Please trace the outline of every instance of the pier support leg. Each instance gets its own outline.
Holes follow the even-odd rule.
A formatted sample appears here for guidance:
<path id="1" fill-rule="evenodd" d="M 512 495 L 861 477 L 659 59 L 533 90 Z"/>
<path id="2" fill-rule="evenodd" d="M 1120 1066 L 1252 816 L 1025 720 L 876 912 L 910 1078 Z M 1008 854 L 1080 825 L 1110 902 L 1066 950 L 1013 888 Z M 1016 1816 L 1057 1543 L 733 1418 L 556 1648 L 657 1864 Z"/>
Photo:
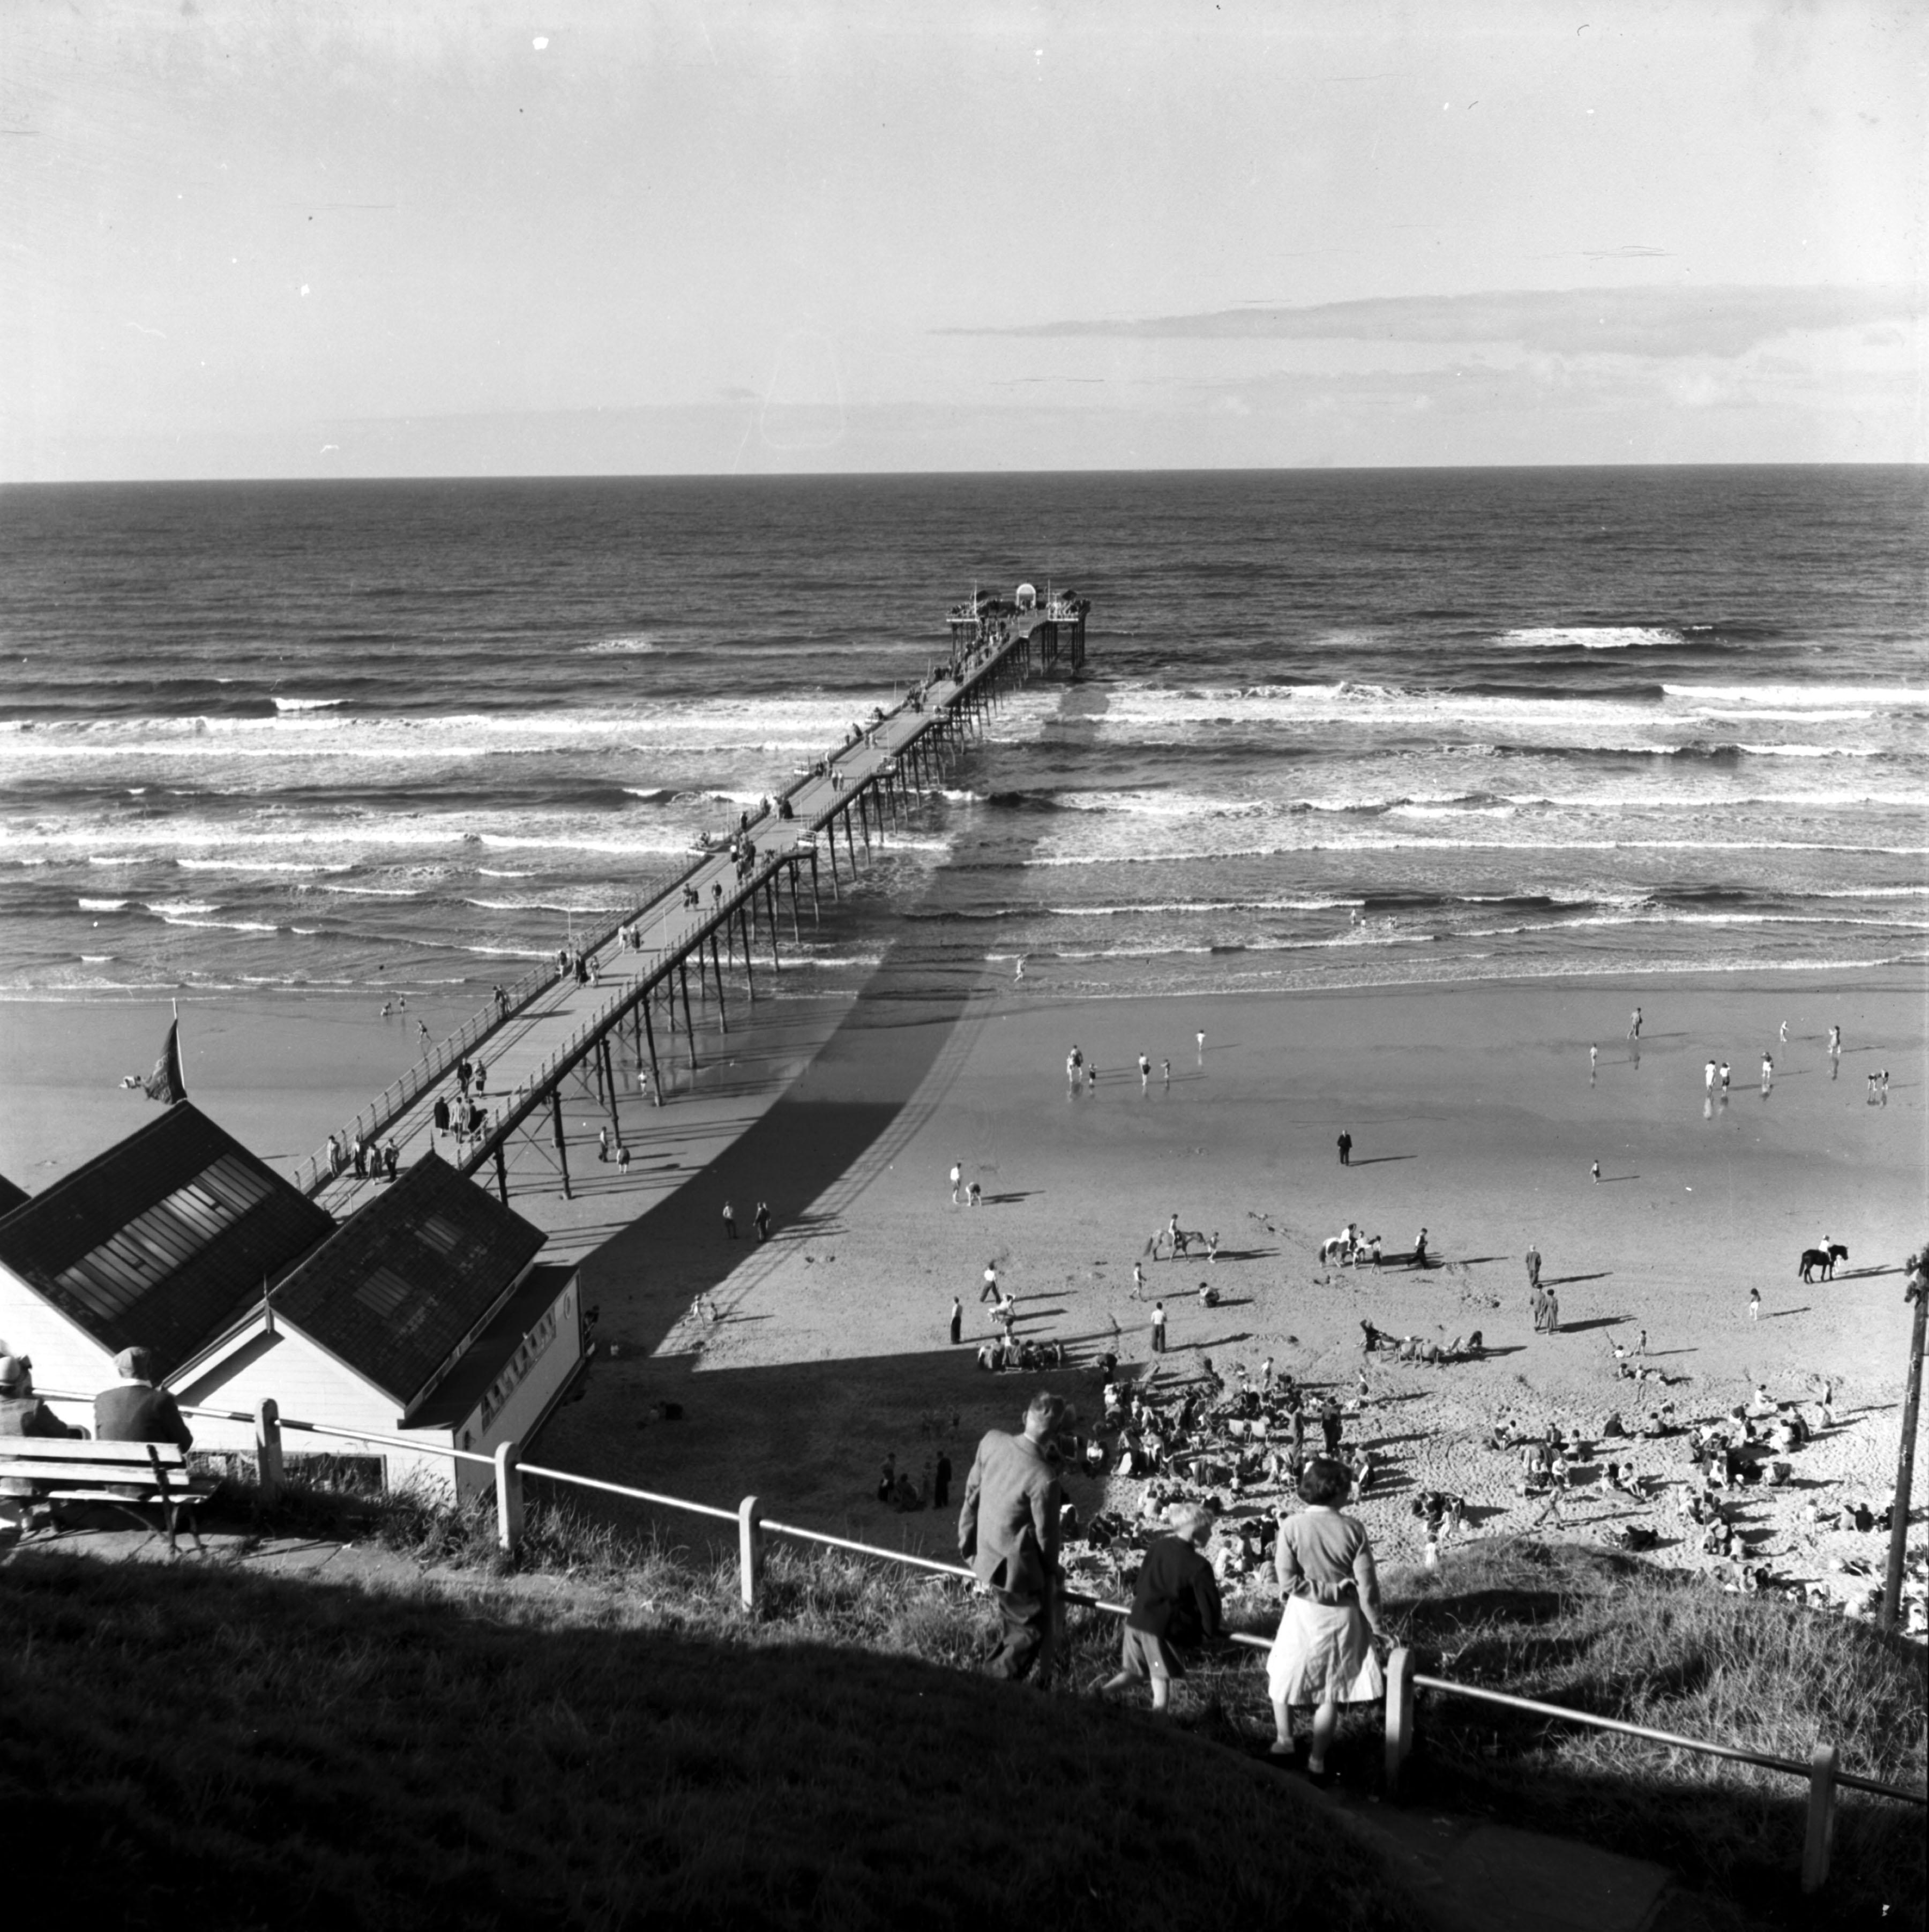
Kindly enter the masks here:
<path id="1" fill-rule="evenodd" d="M 562 1174 L 563 1190 L 566 1199 L 574 1199 L 568 1166 L 566 1139 L 562 1120 L 560 1090 L 551 1088 L 551 1108 L 553 1138 Z"/>
<path id="2" fill-rule="evenodd" d="M 820 902 L 819 896 L 818 857 L 815 846 L 813 843 L 810 853 L 813 901 L 814 923 L 820 923 Z"/>
<path id="3" fill-rule="evenodd" d="M 606 1033 L 599 1042 L 598 1050 L 603 1064 L 607 1084 L 607 1102 L 613 1139 L 620 1145 L 622 1140 L 622 1132 L 617 1105 L 617 1090 L 610 1035 Z"/>
<path id="4" fill-rule="evenodd" d="M 841 881 L 836 854 L 836 821 L 833 819 L 828 822 L 829 843 L 829 853 L 832 872 L 834 900 L 841 902 Z"/>
<path id="5" fill-rule="evenodd" d="M 754 1005 L 754 972 L 747 928 L 742 936 L 744 961 L 746 980 L 747 997 L 749 1004 Z M 737 916 L 740 922 L 744 919 L 743 908 L 739 906 Z"/>
<path id="6" fill-rule="evenodd" d="M 655 1104 L 661 1106 L 663 1098 L 663 1088 L 659 1070 L 652 1024 L 649 1010 L 649 996 L 646 993 L 639 1006 L 647 1043 L 652 1095 Z"/>
<path id="7" fill-rule="evenodd" d="M 772 878 L 766 877 L 764 887 L 772 950 L 773 973 L 782 969 L 779 958 L 774 883 Z"/>
<path id="8" fill-rule="evenodd" d="M 678 968 L 686 1036 L 692 1068 L 694 1072 L 698 1064 L 694 1028 L 692 1020 L 688 992 L 687 961 L 680 961 Z"/>
<path id="9" fill-rule="evenodd" d="M 800 946 L 801 940 L 799 902 L 799 890 L 796 863 L 794 859 L 786 870 L 790 889 L 791 922 L 793 928 L 794 944 Z"/>
<path id="10" fill-rule="evenodd" d="M 843 815 L 844 826 L 847 837 L 847 852 L 853 868 L 854 881 L 856 871 L 856 844 L 851 822 L 850 809 L 847 806 Z"/>
<path id="11" fill-rule="evenodd" d="M 710 938 L 710 961 L 716 988 L 720 1034 L 728 1036 L 728 1024 L 724 986 L 716 934 L 713 931 Z"/>
<path id="12" fill-rule="evenodd" d="M 508 1205 L 508 1193 L 503 1145 L 499 1142 L 494 1150 L 494 1162 L 500 1199 L 503 1206 Z"/>

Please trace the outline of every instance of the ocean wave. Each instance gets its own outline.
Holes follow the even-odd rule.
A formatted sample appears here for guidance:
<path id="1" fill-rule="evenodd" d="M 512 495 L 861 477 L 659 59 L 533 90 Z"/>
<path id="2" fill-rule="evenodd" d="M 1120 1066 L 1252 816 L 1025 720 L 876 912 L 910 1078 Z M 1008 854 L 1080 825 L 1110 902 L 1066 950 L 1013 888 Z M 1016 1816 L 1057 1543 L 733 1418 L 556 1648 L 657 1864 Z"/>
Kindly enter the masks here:
<path id="1" fill-rule="evenodd" d="M 500 899 L 465 898 L 461 902 L 477 908 L 496 911 L 556 911 L 584 916 L 599 914 L 620 914 L 626 915 L 637 909 L 632 903 L 594 903 L 534 898 Z"/>
<path id="2" fill-rule="evenodd" d="M 380 886 L 351 884 L 326 884 L 318 889 L 322 892 L 338 896 L 402 899 L 417 898 L 424 896 L 424 889 Z"/>
<path id="3" fill-rule="evenodd" d="M 203 916 L 218 909 L 215 903 L 194 901 L 158 901 L 146 903 L 143 909 L 152 915 L 164 920 Z"/>
<path id="4" fill-rule="evenodd" d="M 77 909 L 85 911 L 116 912 L 125 909 L 130 902 L 125 898 L 105 898 L 83 897 L 77 898 Z"/>
<path id="5" fill-rule="evenodd" d="M 1700 704 L 1741 704 L 1752 707 L 1770 704 L 1807 710 L 1817 706 L 1929 706 L 1929 687 L 1759 683 L 1744 686 L 1664 683 L 1661 688 L 1666 696 Z"/>
<path id="6" fill-rule="evenodd" d="M 644 634 L 614 637 L 578 647 L 578 654 L 588 656 L 654 654 L 662 648 L 658 643 Z"/>
<path id="7" fill-rule="evenodd" d="M 1496 641 L 1504 646 L 1530 648 L 1600 650 L 1670 646 L 1679 647 L 1687 642 L 1680 632 L 1670 626 L 1579 626 L 1516 629 L 1503 633 Z"/>
<path id="8" fill-rule="evenodd" d="M 323 711 L 338 707 L 346 701 L 341 698 L 316 699 L 274 697 L 271 700 L 278 713 L 298 714 Z"/>
<path id="9" fill-rule="evenodd" d="M 274 922 L 215 920 L 178 914 L 161 914 L 164 923 L 173 927 L 273 934 L 280 931 L 280 927 Z"/>

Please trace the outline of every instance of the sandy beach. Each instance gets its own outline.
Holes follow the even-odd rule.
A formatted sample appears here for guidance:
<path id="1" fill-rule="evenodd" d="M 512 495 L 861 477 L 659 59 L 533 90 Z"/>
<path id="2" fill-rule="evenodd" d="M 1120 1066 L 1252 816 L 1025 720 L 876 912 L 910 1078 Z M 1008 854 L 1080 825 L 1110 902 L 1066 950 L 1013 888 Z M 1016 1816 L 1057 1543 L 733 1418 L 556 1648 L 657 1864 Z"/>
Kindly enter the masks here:
<path id="1" fill-rule="evenodd" d="M 1436 1487 L 1463 1497 L 1484 1534 L 1525 1528 L 1540 1510 L 1514 1495 L 1515 1459 L 1480 1446 L 1496 1413 L 1594 1432 L 1613 1411 L 1630 1423 L 1666 1399 L 1685 1420 L 1720 1414 L 1764 1382 L 1777 1398 L 1810 1400 L 1831 1380 L 1840 1424 L 1798 1459 L 1799 1487 L 1748 1498 L 1753 1545 L 1778 1575 L 1820 1578 L 1833 1558 L 1878 1556 L 1880 1538 L 1812 1530 L 1802 1505 L 1887 1492 L 1907 1329 L 1898 1264 L 1924 1238 L 1925 1024 L 1919 976 L 1772 976 L 1497 983 L 1244 999 L 1066 1000 L 1044 982 L 926 991 L 914 958 L 894 956 L 856 1004 L 786 998 L 709 1053 L 696 1090 L 661 1109 L 622 1102 L 639 1167 L 625 1180 L 594 1162 L 595 1108 L 578 1107 L 576 1199 L 538 1164 L 512 1166 L 514 1204 L 584 1262 L 601 1349 L 584 1396 L 549 1425 L 541 1460 L 717 1503 L 752 1492 L 794 1521 L 947 1550 L 949 1516 L 887 1511 L 872 1496 L 885 1453 L 916 1471 L 945 1448 L 961 1481 L 981 1430 L 1011 1425 L 1038 1380 L 1064 1388 L 1096 1418 L 1090 1358 L 1106 1347 L 1167 1383 L 1262 1361 L 1349 1396 L 1362 1364 L 1360 1324 L 1444 1341 L 1479 1329 L 1486 1359 L 1450 1367 L 1366 1359 L 1368 1398 L 1348 1438 L 1372 1444 L 1388 1475 L 1364 1507 L 1383 1550 L 1418 1555 L 1412 1496 Z M 186 1009 L 189 1090 L 218 1120 L 271 1157 L 296 1152 L 391 1073 L 400 1042 L 358 1006 L 266 1000 Z M 148 1103 L 113 1086 L 157 1048 L 166 1008 L 19 1003 L 0 1009 L 0 1074 L 9 1096 L 0 1168 L 34 1189 L 136 1124 Z M 991 1332 L 976 1293 L 988 1261 L 1018 1301 L 1021 1334 L 1065 1342 L 1069 1366 L 1046 1378 L 980 1372 L 971 1346 Z M 1184 1228 L 1220 1236 L 1219 1260 L 1146 1261 L 1147 1302 L 1132 1298 L 1132 1262 L 1172 1214 Z M 1631 1518 L 1678 1530 L 1671 1492 L 1650 1510 L 1592 1495 L 1564 1511 L 1569 1533 L 1600 1534 Z M 1384 1239 L 1382 1269 L 1322 1268 L 1317 1245 L 1350 1220 Z M 1534 1334 L 1521 1256 L 1534 1244 L 1560 1297 L 1563 1333 Z M 1667 1389 L 1616 1381 L 1612 1348 L 1643 1330 Z M 1688 1467 L 1680 1439 L 1620 1445 L 1636 1470 L 1677 1482 Z M 1850 1250 L 1833 1283 L 1797 1280 L 1800 1251 L 1829 1239 Z M 1084 1506 L 1133 1507 L 1138 1484 L 1075 1483 Z M 946 1174 L 954 1160 L 983 1191 L 981 1208 L 952 1205 Z M 1148 1330 L 1151 1297 L 1166 1301 L 1169 1351 L 1154 1363 Z M 1075 1100 L 1064 1066 L 1074 1042 L 1099 1077 Z M 1726 1100 L 1704 1093 L 1709 1056 L 1733 1067 Z M 750 1220 L 759 1199 L 771 1204 L 774 1238 L 760 1246 Z M 965 1346 L 946 1340 L 952 1295 L 964 1302 Z M 1887 1105 L 1869 1104 L 1867 1074 L 1891 1073 Z M 1405 1262 L 1422 1226 L 1435 1265 Z M 743 1239 L 724 1238 L 727 1197 Z M 691 1312 L 702 1290 L 722 1318 Z"/>

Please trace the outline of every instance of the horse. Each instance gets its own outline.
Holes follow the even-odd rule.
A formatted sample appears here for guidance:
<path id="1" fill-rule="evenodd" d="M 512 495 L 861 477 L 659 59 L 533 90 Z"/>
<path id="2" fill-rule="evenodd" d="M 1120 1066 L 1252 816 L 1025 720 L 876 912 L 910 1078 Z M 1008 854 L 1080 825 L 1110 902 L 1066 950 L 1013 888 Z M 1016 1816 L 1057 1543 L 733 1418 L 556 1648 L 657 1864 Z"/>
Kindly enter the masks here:
<path id="1" fill-rule="evenodd" d="M 1826 1250 L 1813 1248 L 1804 1250 L 1798 1266 L 1798 1278 L 1805 1284 L 1814 1280 L 1814 1270 L 1820 1269 L 1823 1280 L 1832 1280 L 1834 1268 L 1838 1262 L 1845 1262 L 1850 1258 L 1848 1249 L 1840 1244 L 1831 1244 Z"/>

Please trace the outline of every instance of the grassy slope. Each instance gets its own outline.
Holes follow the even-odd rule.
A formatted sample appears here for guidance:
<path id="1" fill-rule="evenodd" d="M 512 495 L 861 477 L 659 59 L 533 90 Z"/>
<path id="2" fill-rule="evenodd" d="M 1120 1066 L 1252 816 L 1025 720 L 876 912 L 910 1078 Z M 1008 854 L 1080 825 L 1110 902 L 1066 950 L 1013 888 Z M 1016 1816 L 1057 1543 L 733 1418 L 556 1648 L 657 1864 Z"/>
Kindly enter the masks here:
<path id="1" fill-rule="evenodd" d="M 943 1588 L 888 1586 L 848 1566 L 778 1567 L 783 1617 L 750 1630 L 729 1610 L 728 1579 L 657 1561 L 611 1588 L 532 1592 L 432 1578 L 393 1591 L 250 1574 L 243 1565 L 109 1564 L 28 1551 L 0 1567 L 0 1814 L 68 1922 L 148 1925 L 943 1925 L 998 1922 L 1018 1899 L 1045 1924 L 1116 1928 L 1268 1923 L 1315 1912 L 1323 1927 L 1418 1928 L 1394 1888 L 1298 1792 L 1225 1752 L 1090 1701 L 998 1685 L 906 1653 L 968 1643 L 979 1615 Z M 868 1630 L 892 1650 L 841 1648 Z"/>
<path id="2" fill-rule="evenodd" d="M 1925 1777 L 1924 1655 L 1920 1646 L 1884 1638 L 1868 1625 L 1712 1588 L 1704 1582 L 1591 1547 L 1519 1542 L 1471 1546 L 1454 1555 L 1437 1578 L 1419 1572 L 1396 1580 L 1399 1627 L 1429 1672 L 1688 1736 L 1739 1744 L 1804 1763 L 1818 1738 L 1837 1743 L 1843 1768 L 1920 1792 Z M 1420 1702 L 1421 1790 L 1463 1803 L 1476 1796 L 1516 1821 L 1658 1859 L 1754 1915 L 1777 1917 L 1787 1907 L 1803 1833 L 1808 1787 L 1792 1777 L 1428 1694 Z M 1922 1925 L 1925 1904 L 1922 1810 L 1844 1793 L 1838 1815 L 1827 1922 Z"/>
<path id="3" fill-rule="evenodd" d="M 734 1565 L 632 1541 L 608 1528 L 538 1508 L 517 1578 L 493 1578 L 487 1525 L 390 1502 L 359 1528 L 438 1570 L 400 1593 L 257 1578 L 237 1568 L 104 1566 L 31 1553 L 0 1568 L 0 1802 L 10 1823 L 26 1801 L 70 1896 L 111 1902 L 136 1924 L 218 1900 L 219 1922 L 476 1923 L 878 1924 L 981 1918 L 1020 1893 L 1073 1925 L 1273 1922 L 1304 1906 L 1338 1925 L 1412 1923 L 1400 1899 L 1265 1766 L 1245 1767 L 1214 1743 L 1256 1750 L 1271 1731 L 1258 1659 L 1239 1651 L 1203 1661 L 1179 1693 L 1180 1725 L 1159 1730 L 1092 1700 L 1011 1690 L 964 1673 L 988 1634 L 988 1613 L 956 1586 L 843 1560 L 773 1557 L 763 1621 L 750 1625 L 735 1610 Z M 1737 1596 L 1596 1550 L 1514 1542 L 1450 1552 L 1442 1574 L 1390 1579 L 1393 1623 L 1437 1674 L 1803 1760 L 1818 1734 L 1838 1742 L 1845 1768 L 1920 1789 L 1924 1773 L 1923 1656 L 1858 1625 Z M 1430 1695 L 1422 1702 L 1420 1795 L 1662 1862 L 1748 1917 L 1792 1919 L 1805 1790 L 1796 1780 Z M 1924 1924 L 1922 1814 L 1850 1796 L 1840 1811 L 1832 1891 L 1807 1924 Z M 1087 1689 L 1112 1667 L 1117 1625 L 1088 1613 L 1073 1616 L 1071 1682 Z M 1349 1785 L 1376 1783 L 1380 1712 L 1349 1718 L 1336 1760 Z M 317 1529 L 346 1530 L 339 1504 L 313 1498 Z"/>

